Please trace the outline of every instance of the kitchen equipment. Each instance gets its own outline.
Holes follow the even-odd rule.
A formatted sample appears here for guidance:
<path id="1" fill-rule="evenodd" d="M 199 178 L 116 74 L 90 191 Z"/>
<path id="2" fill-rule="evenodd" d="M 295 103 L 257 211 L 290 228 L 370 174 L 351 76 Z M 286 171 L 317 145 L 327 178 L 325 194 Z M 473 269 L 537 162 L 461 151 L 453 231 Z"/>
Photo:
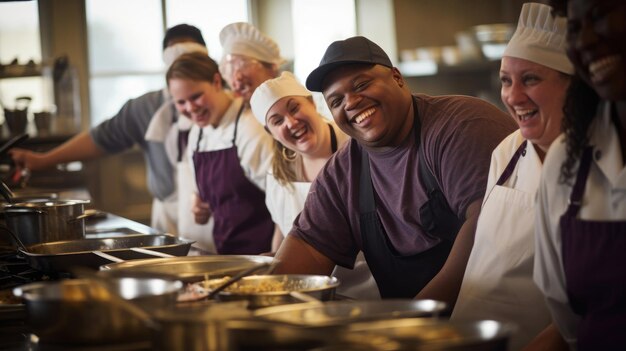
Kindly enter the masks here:
<path id="1" fill-rule="evenodd" d="M 138 247 L 169 254 L 176 256 L 185 256 L 194 242 L 178 238 L 169 234 L 148 235 L 142 234 L 106 238 L 69 240 L 44 243 L 27 246 L 27 250 L 19 249 L 27 259 L 32 267 L 46 272 L 66 272 L 77 266 L 87 267 L 95 269 L 111 261 L 95 254 L 94 251 L 100 251 L 126 261 L 145 257 L 146 255 L 131 249 Z M 160 260 L 166 258 L 157 258 L 153 260 Z"/>
<path id="2" fill-rule="evenodd" d="M 433 300 L 397 299 L 386 299 L 384 300 L 360 301 L 331 301 L 314 305 L 307 303 L 276 306 L 259 309 L 254 312 L 254 316 L 266 320 L 290 324 L 305 327 L 333 327 L 344 326 L 351 323 L 373 320 L 390 319 L 412 317 L 425 317 L 436 318 L 446 310 L 446 304 L 442 302 Z"/>
<path id="3" fill-rule="evenodd" d="M 36 112 L 32 115 L 34 115 L 34 120 L 38 135 L 41 136 L 49 135 L 51 131 L 52 112 L 47 111 L 43 111 L 41 112 Z"/>
<path id="4" fill-rule="evenodd" d="M 113 302 L 112 294 L 116 294 L 125 300 L 131 302 L 148 313 L 156 308 L 174 304 L 178 293 L 182 286 L 182 282 L 156 279 L 122 278 L 109 280 L 106 287 L 91 280 L 83 279 L 64 280 L 56 282 L 40 282 L 25 285 L 14 289 L 14 294 L 24 300 L 28 323 L 41 342 L 69 344 L 110 344 L 149 339 L 149 331 L 144 322 L 122 306 Z"/>
<path id="5" fill-rule="evenodd" d="M 479 351 L 506 351 L 508 346 L 508 339 L 515 329 L 512 325 L 491 320 L 471 321 L 463 322 L 414 318 L 378 321 L 349 324 L 346 329 L 348 333 L 355 333 L 365 335 L 383 335 L 402 344 L 401 350 L 456 351 L 466 350 Z"/>
<path id="6" fill-rule="evenodd" d="M 27 123 L 28 107 L 32 99 L 31 97 L 27 96 L 23 96 L 21 97 L 17 97 L 15 103 L 16 105 L 14 110 L 9 109 L 5 107 L 4 110 L 4 116 L 11 135 L 18 135 L 24 133 L 26 129 Z"/>
<path id="7" fill-rule="evenodd" d="M 163 308 L 156 311 L 153 317 L 156 326 L 153 330 L 152 337 L 152 349 L 169 351 L 210 350 L 220 351 L 225 350 L 235 350 L 226 328 L 227 321 L 231 320 L 251 318 L 247 305 L 244 301 L 223 303 L 214 303 L 207 300 L 201 303 L 187 304 L 178 304 L 169 308 Z"/>
<path id="8" fill-rule="evenodd" d="M 489 60 L 500 60 L 506 47 L 516 28 L 513 24 L 505 23 L 499 23 L 497 24 L 489 24 L 474 26 L 471 29 L 474 34 L 477 41 L 481 47 L 482 52 L 485 58 Z"/>
<path id="9" fill-rule="evenodd" d="M 7 151 L 13 147 L 17 146 L 22 143 L 27 139 L 28 139 L 29 135 L 25 133 L 23 133 L 13 137 L 8 141 L 0 147 L 0 157 L 4 156 L 7 152 Z"/>
<path id="10" fill-rule="evenodd" d="M 288 274 L 284 275 L 257 275 L 244 277 L 235 284 L 217 294 L 216 299 L 220 301 L 228 301 L 247 300 L 249 303 L 249 308 L 253 309 L 277 305 L 301 302 L 302 301 L 290 295 L 290 291 L 296 291 L 313 296 L 319 300 L 326 301 L 334 298 L 335 291 L 339 283 L 338 279 L 334 277 L 319 275 L 297 275 Z M 224 279 L 212 279 L 204 283 L 210 290 L 214 289 L 224 282 Z"/>
<path id="11" fill-rule="evenodd" d="M 206 296 L 211 299 L 218 293 L 222 291 L 228 287 L 242 279 L 244 277 L 249 275 L 262 269 L 270 268 L 271 263 L 262 263 L 255 266 L 246 269 L 236 274 L 220 284 L 219 286 L 212 288 L 210 293 Z M 267 275 L 269 272 L 266 272 Z"/>
<path id="12" fill-rule="evenodd" d="M 85 233 L 85 226 L 84 219 L 88 217 L 84 212 L 84 206 L 90 201 L 84 200 L 46 200 L 35 200 L 24 202 L 15 202 L 4 206 L 4 216 L 8 227 L 19 236 L 23 243 L 28 246 L 36 244 L 63 240 L 80 239 L 84 237 Z"/>
<path id="13" fill-rule="evenodd" d="M 212 255 L 208 256 L 197 256 L 166 258 L 142 259 L 119 263 L 111 263 L 101 266 L 100 269 L 104 273 L 116 276 L 128 276 L 156 274 L 159 275 L 169 275 L 188 283 L 196 282 L 211 278 L 222 277 L 226 275 L 234 275 L 246 269 L 262 263 L 271 263 L 274 258 L 266 256 L 242 255 Z"/>

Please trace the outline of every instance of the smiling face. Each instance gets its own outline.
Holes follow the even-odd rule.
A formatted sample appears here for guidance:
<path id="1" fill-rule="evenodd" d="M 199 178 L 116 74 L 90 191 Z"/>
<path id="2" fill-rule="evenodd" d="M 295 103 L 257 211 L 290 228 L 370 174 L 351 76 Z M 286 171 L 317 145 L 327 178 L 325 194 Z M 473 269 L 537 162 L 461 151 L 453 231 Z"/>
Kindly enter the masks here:
<path id="1" fill-rule="evenodd" d="M 288 96 L 280 99 L 269 110 L 266 117 L 267 127 L 274 138 L 284 146 L 298 153 L 308 156 L 315 157 L 325 152 L 330 153 L 330 147 L 324 142 L 329 131 L 327 124 L 323 120 L 317 111 L 313 101 L 309 98 L 302 96 Z"/>
<path id="2" fill-rule="evenodd" d="M 568 4 L 568 42 L 569 46 L 568 55 L 576 67 L 577 71 L 586 82 L 592 86 L 603 99 L 613 101 L 626 99 L 626 71 L 625 67 L 626 51 L 626 3 L 622 0 L 570 0 Z"/>
<path id="3" fill-rule="evenodd" d="M 225 110 L 228 105 L 225 100 L 227 97 L 222 90 L 220 81 L 218 74 L 215 82 L 190 80 L 191 79 L 173 78 L 169 80 L 169 90 L 178 112 L 189 118 L 196 124 L 201 127 L 209 125 L 217 126 Z"/>
<path id="4" fill-rule="evenodd" d="M 560 133 L 563 116 L 563 107 L 567 90 L 570 80 L 568 76 L 545 66 L 523 59 L 506 56 L 501 61 L 500 79 L 502 84 L 501 91 L 501 98 L 508 111 L 517 123 L 524 138 L 546 151 L 550 145 Z"/>
<path id="5" fill-rule="evenodd" d="M 397 69 L 379 65 L 357 64 L 348 64 L 335 69 L 325 77 L 322 89 L 323 94 L 336 123 L 346 134 L 368 147 L 386 147 L 399 145 L 409 133 L 412 125 L 412 120 L 409 115 L 411 106 L 411 96 L 400 73 Z"/>
<path id="6" fill-rule="evenodd" d="M 243 55 L 235 55 L 231 54 L 226 57 L 219 67 L 222 74 L 232 89 L 236 96 L 241 96 L 248 104 L 255 89 L 260 85 L 267 80 L 275 77 L 277 73 L 276 69 L 271 65 Z"/>

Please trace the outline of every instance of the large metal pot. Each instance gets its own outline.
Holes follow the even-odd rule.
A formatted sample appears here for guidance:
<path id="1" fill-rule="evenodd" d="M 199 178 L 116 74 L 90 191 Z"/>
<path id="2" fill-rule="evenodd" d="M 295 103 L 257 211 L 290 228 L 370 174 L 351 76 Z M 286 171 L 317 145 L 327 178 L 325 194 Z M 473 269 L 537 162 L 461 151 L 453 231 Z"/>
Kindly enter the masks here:
<path id="1" fill-rule="evenodd" d="M 150 333 L 146 321 L 139 318 L 124 305 L 118 302 L 120 297 L 149 313 L 152 310 L 174 304 L 179 291 L 182 287 L 182 282 L 150 278 L 122 278 L 109 280 L 106 285 L 90 280 L 66 280 L 55 282 L 38 282 L 15 288 L 14 294 L 22 298 L 26 306 L 27 322 L 41 342 L 61 344 L 118 344 L 141 340 L 148 340 Z M 111 294 L 116 294 L 118 300 Z"/>
<path id="2" fill-rule="evenodd" d="M 90 202 L 86 200 L 77 200 L 38 199 L 24 202 L 15 202 L 4 206 L 4 214 L 7 225 L 17 235 L 24 245 L 28 246 L 40 243 L 77 239 L 82 239 L 85 234 L 85 223 L 84 219 L 89 215 L 84 215 L 85 205 Z"/>

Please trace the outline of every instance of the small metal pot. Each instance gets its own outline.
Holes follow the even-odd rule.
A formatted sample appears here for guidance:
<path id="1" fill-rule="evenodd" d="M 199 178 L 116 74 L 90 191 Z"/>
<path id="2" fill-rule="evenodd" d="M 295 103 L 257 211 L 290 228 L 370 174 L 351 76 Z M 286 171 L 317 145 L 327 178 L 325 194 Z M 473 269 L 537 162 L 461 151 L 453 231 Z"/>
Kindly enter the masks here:
<path id="1" fill-rule="evenodd" d="M 175 303 L 178 293 L 182 288 L 182 282 L 169 280 L 150 278 L 123 278 L 109 280 L 106 286 L 87 279 L 64 280 L 56 282 L 37 282 L 13 289 L 14 295 L 22 298 L 26 307 L 27 323 L 42 342 L 53 344 L 119 344 L 149 339 L 148 323 L 138 317 L 124 305 L 120 304 L 112 294 L 116 295 L 149 313 L 156 308 L 161 308 Z"/>
<path id="2" fill-rule="evenodd" d="M 85 224 L 84 219 L 89 216 L 84 214 L 85 205 L 90 201 L 82 200 L 56 200 L 43 199 L 9 204 L 4 206 L 4 214 L 7 225 L 19 238 L 25 246 L 48 242 L 78 239 L 84 238 L 85 232 Z"/>

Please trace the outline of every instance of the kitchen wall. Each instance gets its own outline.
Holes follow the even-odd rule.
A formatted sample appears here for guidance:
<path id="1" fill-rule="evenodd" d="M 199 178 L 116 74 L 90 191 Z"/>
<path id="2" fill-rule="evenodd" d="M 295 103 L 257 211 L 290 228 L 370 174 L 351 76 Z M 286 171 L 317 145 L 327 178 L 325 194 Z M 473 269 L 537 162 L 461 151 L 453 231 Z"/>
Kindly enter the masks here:
<path id="1" fill-rule="evenodd" d="M 369 37 L 381 45 L 389 54 L 395 63 L 399 62 L 399 53 L 406 49 L 428 46 L 455 45 L 455 33 L 474 25 L 503 22 L 516 23 L 523 0 L 356 0 L 357 24 L 357 33 Z M 88 164 L 90 190 L 96 207 L 144 222 L 148 221 L 151 198 L 145 189 L 145 170 L 143 166 L 143 157 L 138 149 Z M 40 15 L 44 57 L 54 57 L 66 53 L 78 70 L 80 83 L 83 126 L 89 125 L 88 80 L 88 69 L 86 43 L 84 0 L 40 0 Z M 481 95 L 497 103 L 499 99 L 498 62 L 487 62 L 482 64 L 465 66 L 435 75 L 422 77 L 406 75 L 407 80 L 414 91 L 436 94 L 460 94 Z M 254 15 L 253 20 L 260 29 L 277 40 L 285 57 L 293 57 L 294 48 L 291 27 L 291 0 L 250 0 Z M 320 25 L 333 25 L 320 21 Z"/>

